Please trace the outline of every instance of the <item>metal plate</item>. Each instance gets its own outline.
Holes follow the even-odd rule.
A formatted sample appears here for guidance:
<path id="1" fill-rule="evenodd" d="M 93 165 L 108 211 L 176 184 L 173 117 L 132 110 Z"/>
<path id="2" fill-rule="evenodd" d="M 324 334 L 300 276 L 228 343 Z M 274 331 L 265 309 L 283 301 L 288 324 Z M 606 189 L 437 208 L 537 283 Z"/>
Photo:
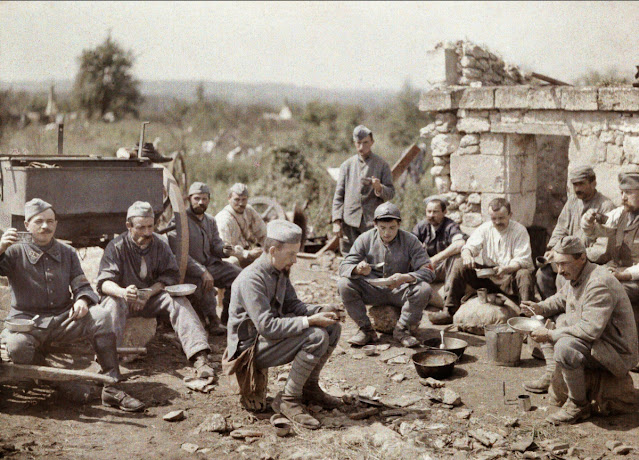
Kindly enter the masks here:
<path id="1" fill-rule="evenodd" d="M 525 333 L 529 333 L 544 326 L 543 323 L 533 318 L 521 317 L 514 317 L 507 320 L 508 325 L 513 329 L 519 332 Z"/>

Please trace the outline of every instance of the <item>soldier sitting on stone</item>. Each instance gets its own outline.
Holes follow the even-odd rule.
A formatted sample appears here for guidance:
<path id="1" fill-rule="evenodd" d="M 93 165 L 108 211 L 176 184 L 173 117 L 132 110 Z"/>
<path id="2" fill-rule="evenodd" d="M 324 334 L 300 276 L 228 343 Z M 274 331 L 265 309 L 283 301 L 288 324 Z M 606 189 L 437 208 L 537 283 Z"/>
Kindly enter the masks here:
<path id="1" fill-rule="evenodd" d="M 241 272 L 232 287 L 225 366 L 236 360 L 245 360 L 247 354 L 251 355 L 249 366 L 265 369 L 292 362 L 292 366 L 282 395 L 274 401 L 274 408 L 290 420 L 310 429 L 319 428 L 320 422 L 308 414 L 303 404 L 307 402 L 313 402 L 324 407 L 334 407 L 341 403 L 338 399 L 324 392 L 318 385 L 320 373 L 338 343 L 341 331 L 338 314 L 333 307 L 321 307 L 308 305 L 298 299 L 289 277 L 290 270 L 294 263 L 301 244 L 302 230 L 296 224 L 283 220 L 275 220 L 268 223 L 263 255 Z"/>
<path id="2" fill-rule="evenodd" d="M 501 293 L 511 296 L 519 297 L 520 301 L 531 300 L 533 293 L 532 263 L 530 239 L 526 228 L 521 224 L 511 219 L 512 214 L 509 202 L 503 198 L 496 198 L 489 203 L 490 222 L 483 223 L 474 231 L 462 249 L 461 258 L 454 263 L 448 283 L 450 287 L 443 311 L 430 314 L 428 319 L 434 324 L 451 324 L 453 316 L 459 308 L 468 284 L 474 289 L 485 288 L 490 293 Z M 475 268 L 494 268 L 494 275 L 489 278 L 478 278 Z M 481 264 L 476 260 L 481 255 Z"/>
<path id="3" fill-rule="evenodd" d="M 569 424 L 588 418 L 591 414 L 591 400 L 595 398 L 587 392 L 585 369 L 608 371 L 617 378 L 628 377 L 628 372 L 635 364 L 639 358 L 637 334 L 630 302 L 621 284 L 607 268 L 588 262 L 586 255 L 586 247 L 578 237 L 567 236 L 560 239 L 554 248 L 556 265 L 559 274 L 567 281 L 556 294 L 539 303 L 524 302 L 532 311 L 524 309 L 526 315 L 538 314 L 549 317 L 565 312 L 559 320 L 555 331 L 544 327 L 534 330 L 530 336 L 537 342 L 550 345 L 554 360 L 548 360 L 546 372 L 540 383 L 547 386 L 557 364 L 567 388 L 568 398 L 561 409 L 546 419 L 553 424 Z M 526 383 L 527 390 L 529 385 L 539 389 L 540 381 Z"/>
<path id="4" fill-rule="evenodd" d="M 374 213 L 374 228 L 362 234 L 356 239 L 352 248 L 340 265 L 338 287 L 339 292 L 346 310 L 359 328 L 358 333 L 347 341 L 354 346 L 362 346 L 377 339 L 366 311 L 366 305 L 388 305 L 402 309 L 400 317 L 393 331 L 393 337 L 406 347 L 414 347 L 420 343 L 412 333 L 419 325 L 424 307 L 428 304 L 432 291 L 429 283 L 436 277 L 425 249 L 415 235 L 400 229 L 401 217 L 399 208 L 393 203 L 383 203 L 377 207 Z M 389 285 L 382 287 L 373 286 L 370 281 L 388 277 Z"/>
<path id="5" fill-rule="evenodd" d="M 116 340 L 111 319 L 112 311 L 104 304 L 97 305 L 98 299 L 84 273 L 76 250 L 54 238 L 58 220 L 51 204 L 36 198 L 25 204 L 25 226 L 32 238 L 32 242 L 18 242 L 16 230 L 12 228 L 6 229 L 0 241 L 0 275 L 8 277 L 12 292 L 12 303 L 8 319 L 29 319 L 34 321 L 35 327 L 30 332 L 14 332 L 4 329 L 1 338 L 9 357 L 15 364 L 43 364 L 44 351 L 51 342 L 71 342 L 85 338 L 90 339 L 103 373 L 119 381 L 125 380 L 120 373 L 116 345 Z M 112 386 L 106 385 L 102 391 L 102 404 L 133 412 L 145 409 L 143 403 Z"/>

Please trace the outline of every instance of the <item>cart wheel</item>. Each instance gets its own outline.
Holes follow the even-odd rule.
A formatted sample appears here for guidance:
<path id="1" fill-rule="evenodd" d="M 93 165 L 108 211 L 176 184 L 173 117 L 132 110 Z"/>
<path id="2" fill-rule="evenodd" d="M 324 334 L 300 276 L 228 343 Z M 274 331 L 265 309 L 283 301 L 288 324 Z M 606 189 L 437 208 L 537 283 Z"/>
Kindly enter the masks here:
<path id="1" fill-rule="evenodd" d="M 264 196 L 250 197 L 248 202 L 261 216 L 263 220 L 267 223 L 272 220 L 279 219 L 286 219 L 286 215 L 284 210 L 280 204 L 274 199 Z"/>
<path id="2" fill-rule="evenodd" d="M 178 264 L 180 276 L 180 282 L 183 282 L 186 271 L 187 262 L 189 250 L 189 240 L 188 223 L 186 213 L 185 201 L 182 190 L 168 168 L 158 165 L 153 166 L 163 168 L 164 202 L 164 212 L 157 218 L 156 227 L 166 227 L 171 219 L 175 216 L 175 224 L 178 237 L 179 246 L 176 250 L 176 257 Z"/>
<path id="3" fill-rule="evenodd" d="M 188 183 L 188 180 L 183 151 L 175 151 L 169 155 L 173 160 L 166 166 L 170 171 L 178 185 L 184 196 L 186 196 Z"/>

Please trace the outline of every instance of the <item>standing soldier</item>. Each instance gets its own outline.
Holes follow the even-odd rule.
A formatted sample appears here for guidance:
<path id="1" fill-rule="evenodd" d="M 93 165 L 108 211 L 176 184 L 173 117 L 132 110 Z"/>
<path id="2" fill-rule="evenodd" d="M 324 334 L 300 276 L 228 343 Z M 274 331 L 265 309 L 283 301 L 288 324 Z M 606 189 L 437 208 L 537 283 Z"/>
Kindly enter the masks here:
<path id="1" fill-rule="evenodd" d="M 360 235 L 373 227 L 373 215 L 376 208 L 384 202 L 392 199 L 395 194 L 390 167 L 381 157 L 372 153 L 371 149 L 374 143 L 372 132 L 366 126 L 358 125 L 353 132 L 353 139 L 358 153 L 342 163 L 333 200 L 332 212 L 333 232 L 342 237 L 340 241 L 340 250 L 344 255 L 349 252 L 354 241 Z"/>

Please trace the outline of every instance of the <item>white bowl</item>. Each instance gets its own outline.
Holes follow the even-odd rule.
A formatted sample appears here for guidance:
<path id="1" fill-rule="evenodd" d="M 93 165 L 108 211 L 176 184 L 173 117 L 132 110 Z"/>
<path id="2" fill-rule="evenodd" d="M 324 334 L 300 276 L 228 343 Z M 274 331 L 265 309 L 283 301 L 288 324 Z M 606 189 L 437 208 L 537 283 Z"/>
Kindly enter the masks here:
<path id="1" fill-rule="evenodd" d="M 193 284 L 177 284 L 179 285 L 166 286 L 164 290 L 172 296 L 187 296 L 193 294 L 197 288 L 197 286 Z"/>

